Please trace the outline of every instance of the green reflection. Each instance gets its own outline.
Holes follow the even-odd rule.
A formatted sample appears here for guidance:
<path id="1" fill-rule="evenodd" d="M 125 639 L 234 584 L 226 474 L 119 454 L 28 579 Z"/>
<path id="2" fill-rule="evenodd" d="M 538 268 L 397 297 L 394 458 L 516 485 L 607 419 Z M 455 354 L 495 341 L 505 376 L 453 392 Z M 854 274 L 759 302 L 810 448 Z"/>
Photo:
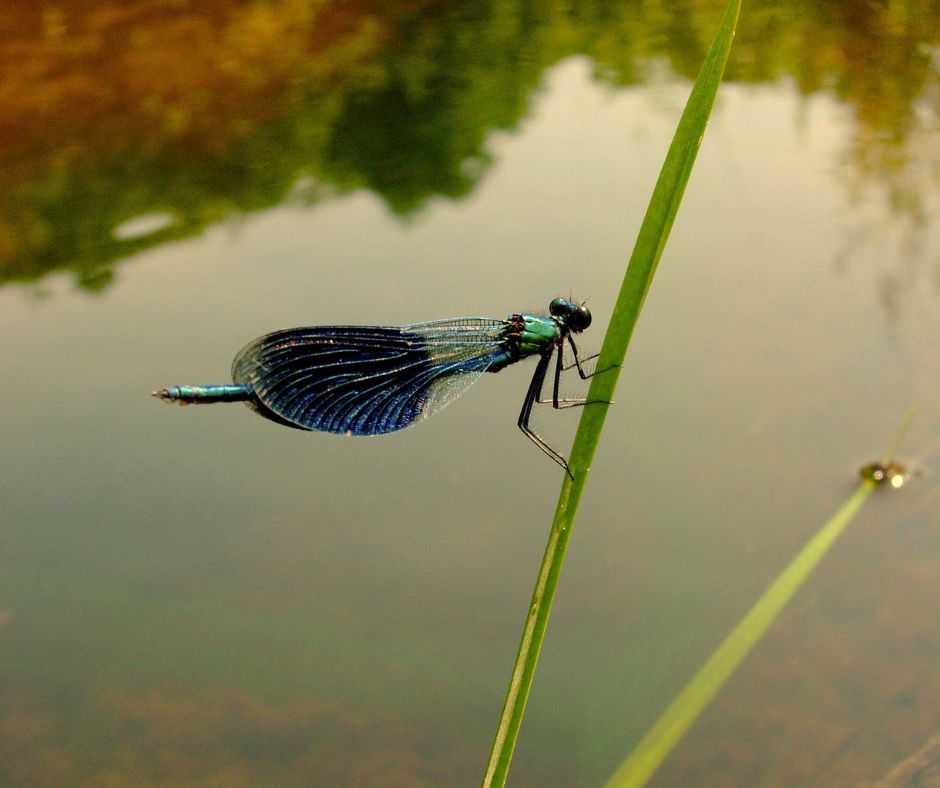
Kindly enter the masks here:
<path id="1" fill-rule="evenodd" d="M 597 79 L 619 86 L 637 84 L 662 64 L 672 73 L 691 80 L 701 60 L 719 1 L 534 3 L 514 2 L 359 4 L 273 0 L 248 4 L 225 0 L 188 7 L 158 5 L 130 14 L 122 3 L 46 7 L 20 0 L 0 24 L 0 91 L 4 105 L 0 129 L 0 282 L 36 279 L 57 268 L 75 271 L 83 288 L 100 289 L 110 283 L 112 262 L 165 241 L 191 236 L 232 213 L 260 210 L 296 197 L 312 204 L 325 196 L 365 188 L 377 193 L 397 215 L 412 214 L 436 194 L 458 199 L 471 191 L 490 165 L 484 141 L 493 130 L 516 128 L 545 69 L 572 53 L 592 57 Z M 757 83 L 791 77 L 804 95 L 827 91 L 852 108 L 856 130 L 847 156 L 859 188 L 875 184 L 893 209 L 921 223 L 928 221 L 921 193 L 936 182 L 923 182 L 923 157 L 937 152 L 923 142 L 937 123 L 937 42 L 940 8 L 916 2 L 779 3 L 766 1 L 749 6 L 729 69 L 729 80 Z M 176 220 L 147 234 L 130 237 L 114 231 L 131 220 L 158 213 Z"/>

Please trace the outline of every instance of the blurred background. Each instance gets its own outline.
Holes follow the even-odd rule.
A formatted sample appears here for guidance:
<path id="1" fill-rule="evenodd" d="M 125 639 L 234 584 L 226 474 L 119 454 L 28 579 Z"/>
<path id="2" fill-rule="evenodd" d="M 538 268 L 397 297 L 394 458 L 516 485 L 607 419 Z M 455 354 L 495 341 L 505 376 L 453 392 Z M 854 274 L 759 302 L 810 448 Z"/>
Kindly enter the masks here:
<path id="1" fill-rule="evenodd" d="M 578 345 L 597 351 L 662 158 L 723 9 L 723 2 L 404 2 L 265 0 L 7 1 L 0 23 L 0 385 L 0 782 L 11 785 L 477 785 L 482 774 L 563 473 L 515 429 L 532 366 L 520 364 L 485 380 L 428 424 L 377 439 L 349 439 L 282 429 L 239 406 L 172 409 L 148 397 L 164 385 L 228 383 L 231 358 L 253 337 L 284 326 L 347 323 L 394 325 L 446 317 L 544 310 L 556 295 L 588 300 L 595 322 Z M 572 541 L 511 775 L 513 786 L 592 786 L 606 777 L 781 568 L 854 488 L 859 467 L 882 456 L 912 402 L 920 409 L 897 458 L 919 472 L 901 491 L 878 493 L 652 782 L 656 785 L 848 786 L 877 779 L 940 729 L 940 485 L 940 232 L 940 5 L 924 2 L 754 2 L 745 3 L 729 66 L 696 167 L 627 358 Z M 551 443 L 566 451 L 578 413 L 545 411 L 534 424 Z"/>

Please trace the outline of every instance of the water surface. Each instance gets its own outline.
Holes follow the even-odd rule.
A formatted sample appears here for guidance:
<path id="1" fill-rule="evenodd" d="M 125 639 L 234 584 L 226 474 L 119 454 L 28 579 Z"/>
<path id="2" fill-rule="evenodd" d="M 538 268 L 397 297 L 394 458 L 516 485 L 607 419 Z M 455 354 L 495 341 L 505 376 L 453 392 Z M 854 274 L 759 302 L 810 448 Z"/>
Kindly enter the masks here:
<path id="1" fill-rule="evenodd" d="M 0 29 L 0 135 L 0 364 L 2 423 L 0 550 L 0 775 L 10 784 L 475 785 L 483 769 L 562 474 L 514 428 L 531 369 L 522 365 L 486 379 L 427 425 L 377 439 L 347 439 L 281 429 L 239 406 L 177 409 L 155 403 L 148 391 L 176 383 L 225 383 L 234 353 L 255 336 L 285 325 L 387 323 L 543 309 L 557 295 L 587 298 L 596 320 L 580 344 L 597 350 L 657 171 L 720 11 L 718 4 L 395 4 L 217 3 L 198 10 L 108 3 L 40 10 L 24 2 Z M 898 458 L 923 470 L 904 490 L 875 497 L 653 781 L 659 785 L 849 785 L 875 780 L 940 730 L 939 519 L 940 246 L 938 242 L 938 19 L 918 4 L 793 4 L 746 7 L 729 69 L 685 200 L 640 321 L 588 485 L 512 771 L 512 785 L 596 785 L 613 768 L 790 557 L 853 489 L 858 467 L 880 457 L 912 401 L 921 409 Z M 541 413 L 536 425 L 556 446 L 568 446 L 577 415 Z"/>

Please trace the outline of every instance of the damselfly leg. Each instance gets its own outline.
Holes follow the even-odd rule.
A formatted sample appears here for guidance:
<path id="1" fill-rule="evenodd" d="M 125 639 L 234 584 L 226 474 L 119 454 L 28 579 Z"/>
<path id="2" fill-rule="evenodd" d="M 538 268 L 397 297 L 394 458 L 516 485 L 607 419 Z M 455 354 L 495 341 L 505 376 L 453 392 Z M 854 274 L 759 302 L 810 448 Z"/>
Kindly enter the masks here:
<path id="1" fill-rule="evenodd" d="M 591 378 L 599 371 L 585 372 L 582 363 L 596 358 L 598 353 L 581 360 L 575 344 L 571 342 L 574 359 L 573 365 L 564 366 L 564 344 L 558 344 L 553 385 L 553 394 L 551 399 L 541 400 L 542 390 L 552 356 L 551 352 L 546 353 L 540 357 L 538 364 L 529 385 L 519 418 L 518 425 L 522 432 L 547 455 L 563 468 L 570 478 L 574 479 L 567 462 L 562 454 L 553 448 L 528 425 L 534 404 L 552 404 L 553 408 L 558 409 L 583 406 L 589 404 L 612 404 L 605 400 L 588 400 L 584 398 L 563 398 L 559 396 L 561 372 L 576 367 L 582 380 Z"/>

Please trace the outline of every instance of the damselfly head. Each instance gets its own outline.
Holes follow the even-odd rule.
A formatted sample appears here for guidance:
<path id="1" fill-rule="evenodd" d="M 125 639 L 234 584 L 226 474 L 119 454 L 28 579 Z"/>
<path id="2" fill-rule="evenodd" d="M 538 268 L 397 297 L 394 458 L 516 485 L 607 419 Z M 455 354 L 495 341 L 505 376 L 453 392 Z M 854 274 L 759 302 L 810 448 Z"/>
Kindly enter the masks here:
<path id="1" fill-rule="evenodd" d="M 570 330 L 577 333 L 585 330 L 590 326 L 592 319 L 589 309 L 583 304 L 578 305 L 562 298 L 556 298 L 550 304 L 549 310 L 551 315 L 559 319 Z"/>

